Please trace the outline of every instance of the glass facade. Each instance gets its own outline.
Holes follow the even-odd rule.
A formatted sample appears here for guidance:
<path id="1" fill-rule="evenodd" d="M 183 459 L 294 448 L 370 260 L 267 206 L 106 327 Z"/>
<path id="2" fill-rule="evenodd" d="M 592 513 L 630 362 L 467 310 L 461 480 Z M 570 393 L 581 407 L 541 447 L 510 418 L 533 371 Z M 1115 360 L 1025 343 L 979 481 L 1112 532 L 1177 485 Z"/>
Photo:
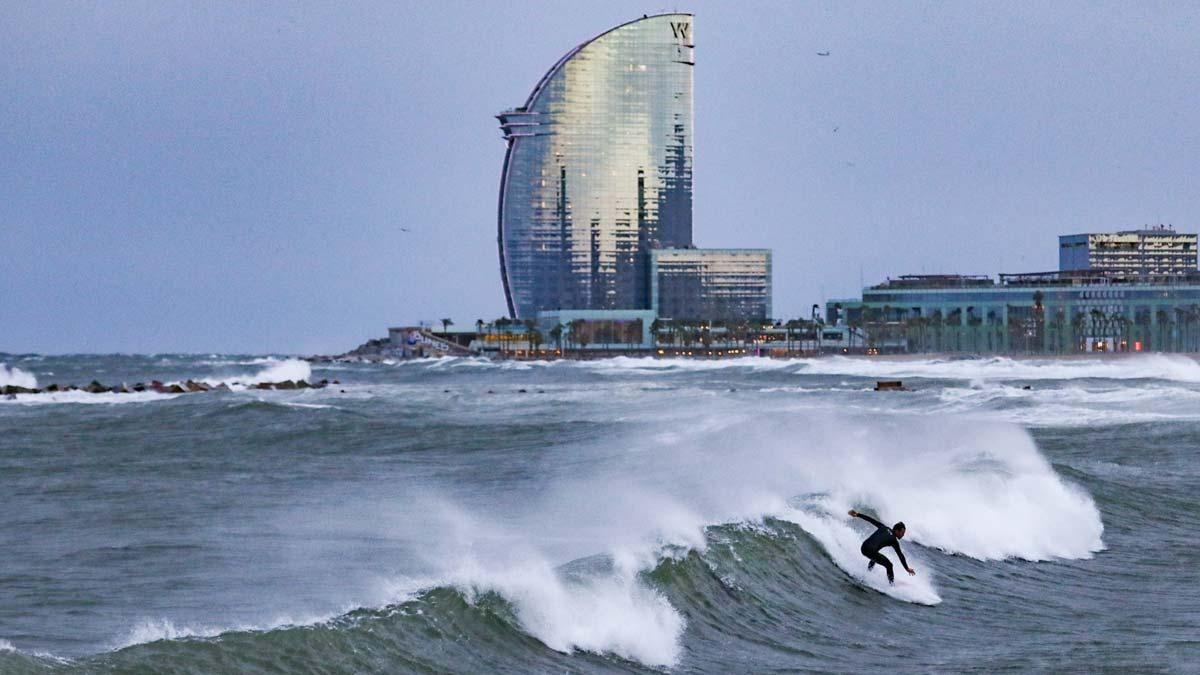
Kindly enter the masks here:
<path id="1" fill-rule="evenodd" d="M 1134 278 L 1046 273 L 1026 275 L 1002 275 L 999 282 L 977 283 L 950 283 L 946 277 L 895 281 L 865 289 L 861 300 L 834 300 L 827 304 L 827 319 L 859 330 L 862 346 L 874 346 L 887 351 L 1063 354 L 1085 352 L 1200 351 L 1200 275 L 1163 275 L 1148 282 Z"/>
<path id="2" fill-rule="evenodd" d="M 497 115 L 508 146 L 503 166 L 498 207 L 500 264 L 509 312 L 514 318 L 535 317 L 538 311 L 568 309 L 646 309 L 650 307 L 649 250 L 662 247 L 692 246 L 692 158 L 694 35 L 692 15 L 670 14 L 643 18 L 612 29 L 570 51 L 545 74 L 521 107 Z"/>
<path id="3" fill-rule="evenodd" d="M 766 249 L 657 249 L 651 252 L 652 306 L 660 317 L 676 319 L 722 321 L 763 320 L 771 317 L 771 252 Z"/>

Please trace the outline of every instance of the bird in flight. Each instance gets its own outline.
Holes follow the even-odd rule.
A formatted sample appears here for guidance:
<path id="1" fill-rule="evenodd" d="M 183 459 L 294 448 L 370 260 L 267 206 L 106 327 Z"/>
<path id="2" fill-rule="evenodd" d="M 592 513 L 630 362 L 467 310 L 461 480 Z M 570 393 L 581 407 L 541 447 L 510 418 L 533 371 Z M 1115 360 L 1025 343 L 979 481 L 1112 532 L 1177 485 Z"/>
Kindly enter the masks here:
<path id="1" fill-rule="evenodd" d="M 819 56 L 827 56 L 831 55 L 829 51 L 826 51 L 822 52 L 817 52 L 818 57 Z"/>

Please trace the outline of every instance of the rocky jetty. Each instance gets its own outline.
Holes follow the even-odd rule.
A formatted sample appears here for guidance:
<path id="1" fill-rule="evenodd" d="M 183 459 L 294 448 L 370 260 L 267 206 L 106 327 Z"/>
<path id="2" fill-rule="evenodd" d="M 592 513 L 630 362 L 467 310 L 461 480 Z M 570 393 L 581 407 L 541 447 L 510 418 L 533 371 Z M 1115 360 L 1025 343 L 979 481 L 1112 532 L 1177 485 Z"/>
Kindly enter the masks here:
<path id="1" fill-rule="evenodd" d="M 133 385 L 123 384 L 116 386 L 109 386 L 95 380 L 84 386 L 51 384 L 43 388 L 33 388 L 11 385 L 0 387 L 0 395 L 12 398 L 19 394 L 37 394 L 63 392 L 80 392 L 96 394 L 107 393 L 125 394 L 139 392 L 151 392 L 165 394 L 180 394 L 225 391 L 232 391 L 230 384 L 222 383 L 215 385 L 189 379 L 181 383 L 166 383 L 156 380 L 146 383 L 139 382 Z M 338 380 L 323 379 L 312 383 L 302 380 L 286 380 L 279 382 L 265 382 L 249 383 L 231 382 L 233 387 L 244 387 L 248 389 L 273 390 L 321 389 L 333 384 L 341 384 Z"/>

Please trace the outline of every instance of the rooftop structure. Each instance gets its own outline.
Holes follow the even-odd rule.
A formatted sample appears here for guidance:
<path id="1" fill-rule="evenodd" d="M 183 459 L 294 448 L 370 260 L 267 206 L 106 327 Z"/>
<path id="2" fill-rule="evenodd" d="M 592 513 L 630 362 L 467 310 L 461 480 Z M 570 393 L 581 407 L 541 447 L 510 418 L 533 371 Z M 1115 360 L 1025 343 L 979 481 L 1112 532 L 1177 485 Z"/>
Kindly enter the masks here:
<path id="1" fill-rule="evenodd" d="M 1122 273 L 1129 276 L 1158 276 L 1195 273 L 1197 269 L 1197 234 L 1178 233 L 1166 225 L 1153 228 L 1107 233 L 1093 233 L 1059 236 L 1059 271 L 1101 270 Z"/>

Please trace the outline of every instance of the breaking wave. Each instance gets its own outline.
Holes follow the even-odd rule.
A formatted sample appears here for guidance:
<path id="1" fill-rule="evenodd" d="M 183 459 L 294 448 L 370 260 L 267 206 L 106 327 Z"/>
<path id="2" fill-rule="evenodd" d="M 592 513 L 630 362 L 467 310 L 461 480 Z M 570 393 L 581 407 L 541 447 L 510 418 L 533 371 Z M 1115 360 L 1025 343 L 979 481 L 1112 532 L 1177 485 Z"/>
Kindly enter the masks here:
<path id="1" fill-rule="evenodd" d="M 0 387 L 11 385 L 27 388 L 37 388 L 37 380 L 35 376 L 19 368 L 14 366 L 10 368 L 5 363 L 0 363 Z"/>

